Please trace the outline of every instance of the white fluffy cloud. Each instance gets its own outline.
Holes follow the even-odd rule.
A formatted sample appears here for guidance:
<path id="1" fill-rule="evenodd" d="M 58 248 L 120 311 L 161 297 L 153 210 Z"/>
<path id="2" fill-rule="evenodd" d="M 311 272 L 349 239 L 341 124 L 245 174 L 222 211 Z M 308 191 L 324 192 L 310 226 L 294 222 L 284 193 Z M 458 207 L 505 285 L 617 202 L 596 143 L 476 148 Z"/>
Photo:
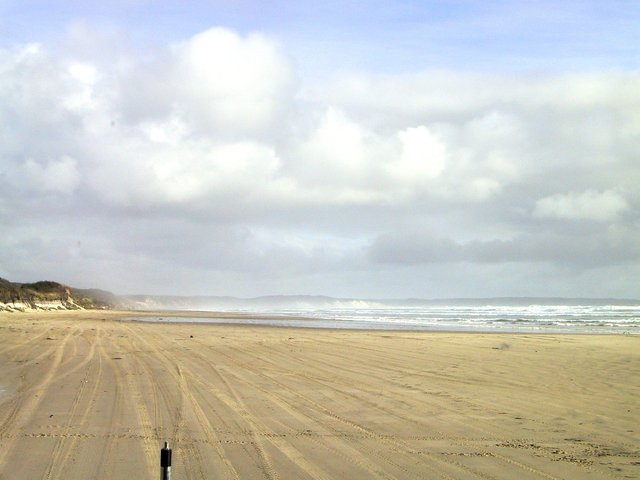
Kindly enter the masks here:
<path id="1" fill-rule="evenodd" d="M 174 71 L 177 95 L 184 102 L 179 106 L 188 110 L 184 113 L 195 120 L 211 122 L 213 128 L 226 128 L 254 133 L 271 129 L 280 118 L 283 109 L 287 107 L 287 98 L 291 93 L 291 73 L 288 61 L 283 56 L 273 41 L 259 34 L 253 34 L 243 38 L 232 31 L 220 28 L 214 28 L 195 36 L 188 41 L 173 48 L 172 55 L 175 60 Z"/>
<path id="2" fill-rule="evenodd" d="M 298 164 L 313 167 L 309 173 L 310 178 L 305 179 L 310 183 L 341 183 L 346 180 L 350 183 L 356 183 L 371 167 L 367 142 L 371 134 L 339 110 L 332 107 L 325 112 L 306 138 L 301 141 L 296 156 L 292 161 Z M 296 169 L 298 165 L 291 166 Z"/>
<path id="3" fill-rule="evenodd" d="M 223 28 L 213 28 L 196 35 L 184 42 L 174 45 L 151 61 L 134 64 L 129 78 L 123 78 L 122 107 L 124 112 L 131 121 L 146 119 L 156 120 L 160 117 L 179 116 L 189 127 L 191 132 L 210 137 L 231 137 L 262 136 L 273 132 L 275 127 L 284 121 L 292 100 L 294 80 L 289 62 L 274 41 L 260 34 L 251 34 L 243 38 L 233 31 Z"/>
<path id="4" fill-rule="evenodd" d="M 445 168 L 446 156 L 446 148 L 430 130 L 424 126 L 408 128 L 398 133 L 398 137 L 402 143 L 402 153 L 399 161 L 392 165 L 391 175 L 396 175 L 403 180 L 422 179 L 420 178 L 432 179 L 436 178 L 442 173 Z"/>

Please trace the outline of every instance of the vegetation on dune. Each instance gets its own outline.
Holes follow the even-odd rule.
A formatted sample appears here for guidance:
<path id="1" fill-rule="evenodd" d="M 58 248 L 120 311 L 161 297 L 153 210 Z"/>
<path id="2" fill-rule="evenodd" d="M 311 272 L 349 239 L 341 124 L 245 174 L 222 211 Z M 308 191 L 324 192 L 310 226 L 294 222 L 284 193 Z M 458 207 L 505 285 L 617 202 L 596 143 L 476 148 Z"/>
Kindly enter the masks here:
<path id="1" fill-rule="evenodd" d="M 121 303 L 117 296 L 109 292 L 96 289 L 75 289 L 54 281 L 40 281 L 33 283 L 14 283 L 0 277 L 0 304 L 0 308 L 9 310 L 29 308 L 36 309 L 104 309 L 115 308 Z"/>

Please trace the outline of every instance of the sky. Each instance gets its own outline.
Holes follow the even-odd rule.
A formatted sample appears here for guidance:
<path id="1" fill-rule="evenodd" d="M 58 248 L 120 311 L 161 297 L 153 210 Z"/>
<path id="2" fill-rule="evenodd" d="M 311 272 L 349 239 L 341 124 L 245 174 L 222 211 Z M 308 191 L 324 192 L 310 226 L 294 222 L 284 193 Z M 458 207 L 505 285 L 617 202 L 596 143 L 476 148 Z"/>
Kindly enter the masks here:
<path id="1" fill-rule="evenodd" d="M 640 298 L 640 3 L 633 1 L 398 1 L 155 1 L 149 0 L 79 1 L 0 0 L 0 277 L 22 282 L 46 279 L 86 288 L 97 287 L 125 294 L 228 295 L 244 297 L 278 294 L 305 294 L 363 298 L 543 296 Z"/>

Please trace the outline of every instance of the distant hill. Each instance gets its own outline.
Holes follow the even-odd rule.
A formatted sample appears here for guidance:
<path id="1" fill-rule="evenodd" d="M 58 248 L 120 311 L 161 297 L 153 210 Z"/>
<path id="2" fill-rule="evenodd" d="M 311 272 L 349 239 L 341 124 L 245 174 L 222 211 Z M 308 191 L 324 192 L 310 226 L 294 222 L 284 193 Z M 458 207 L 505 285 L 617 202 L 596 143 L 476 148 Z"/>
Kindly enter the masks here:
<path id="1" fill-rule="evenodd" d="M 58 310 L 97 309 L 109 309 L 121 306 L 123 302 L 115 295 L 106 291 L 95 289 L 77 289 L 52 281 L 40 281 L 33 283 L 16 283 L 0 278 L 0 311 Z"/>

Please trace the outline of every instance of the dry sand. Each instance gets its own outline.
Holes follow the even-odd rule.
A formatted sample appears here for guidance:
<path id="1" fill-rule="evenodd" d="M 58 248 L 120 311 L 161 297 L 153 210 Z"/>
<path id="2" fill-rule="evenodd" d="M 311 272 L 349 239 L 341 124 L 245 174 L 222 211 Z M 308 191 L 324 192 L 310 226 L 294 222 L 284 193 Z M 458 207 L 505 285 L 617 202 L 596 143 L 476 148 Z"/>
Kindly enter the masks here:
<path id="1" fill-rule="evenodd" d="M 373 478 L 538 479 L 640 478 L 640 337 L 623 336 L 535 335 L 338 331 L 209 325 L 147 324 L 118 321 L 119 313 L 85 312 L 80 313 L 0 314 L 0 477 L 4 479 L 158 479 L 160 447 L 165 438 L 174 446 L 173 479 L 368 479 Z"/>

